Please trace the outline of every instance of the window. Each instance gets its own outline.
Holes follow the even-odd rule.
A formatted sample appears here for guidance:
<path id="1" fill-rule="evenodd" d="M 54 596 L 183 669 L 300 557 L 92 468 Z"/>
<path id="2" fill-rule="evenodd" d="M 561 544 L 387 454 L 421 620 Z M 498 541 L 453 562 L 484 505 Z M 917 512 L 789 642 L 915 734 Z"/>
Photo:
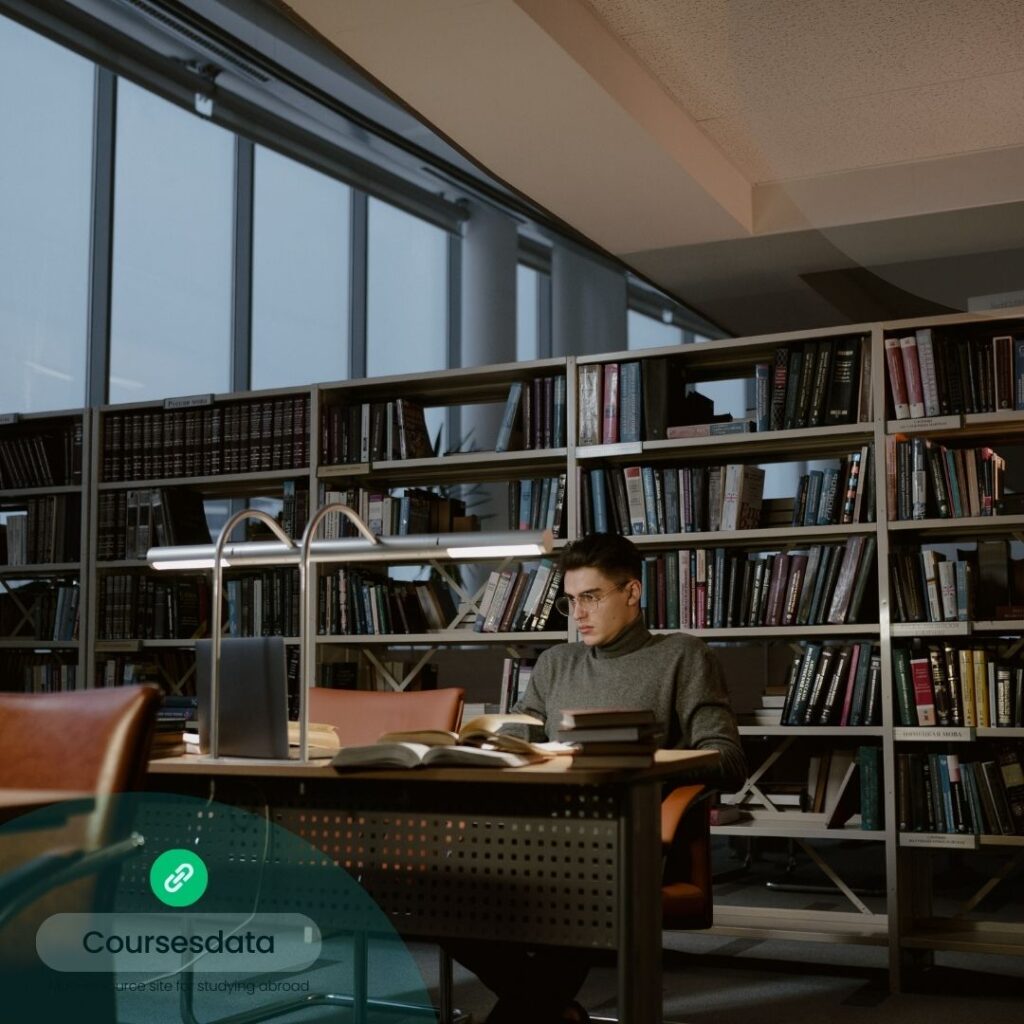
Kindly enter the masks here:
<path id="1" fill-rule="evenodd" d="M 427 372 L 445 368 L 448 364 L 448 305 L 449 299 L 448 236 L 445 231 L 379 200 L 370 198 L 368 205 L 367 301 L 367 331 L 366 372 L 370 376 Z M 431 440 L 435 439 L 444 428 L 445 418 L 443 409 L 428 409 L 426 418 Z"/>
<path id="2" fill-rule="evenodd" d="M 540 355 L 540 327 L 541 275 L 539 271 L 520 263 L 517 267 L 516 354 L 517 361 L 529 361 L 538 359 Z"/>
<path id="3" fill-rule="evenodd" d="M 683 344 L 684 339 L 683 329 L 673 324 L 665 322 L 634 310 L 629 310 L 627 315 L 628 349 L 634 350 Z"/>
<path id="4" fill-rule="evenodd" d="M 94 89 L 95 71 L 93 64 L 0 16 L 0 352 L 5 370 L 0 378 L 0 411 L 26 412 L 77 407 L 85 404 Z"/>
<path id="5" fill-rule="evenodd" d="M 367 340 L 367 374 L 371 376 L 432 371 L 445 368 L 448 360 L 448 236 L 445 231 L 372 197 L 368 205 Z"/>
<path id="6" fill-rule="evenodd" d="M 256 147 L 255 158 L 253 249 L 251 384 L 252 388 L 293 386 L 346 378 L 349 374 L 349 289 L 351 189 L 336 181 L 263 147 Z"/>
<path id="7" fill-rule="evenodd" d="M 125 81 L 118 80 L 109 395 L 110 402 L 143 400 L 171 395 L 222 391 L 230 389 L 234 160 L 234 135 Z"/>

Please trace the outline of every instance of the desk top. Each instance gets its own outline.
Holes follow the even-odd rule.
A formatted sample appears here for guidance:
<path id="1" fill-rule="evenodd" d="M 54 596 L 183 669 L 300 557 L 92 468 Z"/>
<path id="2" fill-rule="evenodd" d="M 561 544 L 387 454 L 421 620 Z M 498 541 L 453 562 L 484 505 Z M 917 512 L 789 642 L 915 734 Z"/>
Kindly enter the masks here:
<path id="1" fill-rule="evenodd" d="M 72 801 L 92 801 L 93 793 L 71 790 L 27 789 L 0 788 L 0 823 L 18 815 L 27 813 L 48 805 Z"/>
<path id="2" fill-rule="evenodd" d="M 409 783 L 445 781 L 482 782 L 497 784 L 590 784 L 659 782 L 716 765 L 720 758 L 719 751 L 707 750 L 656 750 L 654 764 L 646 768 L 621 768 L 585 769 L 573 768 L 571 755 L 564 755 L 514 769 L 470 767 L 361 769 L 337 771 L 331 767 L 329 759 L 318 759 L 305 763 L 236 758 L 222 758 L 217 761 L 198 755 L 187 755 L 150 761 L 149 775 L 198 775 L 305 778 L 400 781 Z"/>

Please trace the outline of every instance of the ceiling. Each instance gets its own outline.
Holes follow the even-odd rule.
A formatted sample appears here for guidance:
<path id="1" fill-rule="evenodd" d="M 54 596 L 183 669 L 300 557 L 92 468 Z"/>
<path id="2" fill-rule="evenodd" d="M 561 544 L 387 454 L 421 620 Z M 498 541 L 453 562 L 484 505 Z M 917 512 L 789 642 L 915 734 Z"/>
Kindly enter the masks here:
<path id="1" fill-rule="evenodd" d="M 571 0 L 286 0 L 293 15 L 339 50 L 487 171 L 732 333 L 743 334 L 966 308 L 973 297 L 1024 290 L 1024 3 L 1013 0 Z"/>

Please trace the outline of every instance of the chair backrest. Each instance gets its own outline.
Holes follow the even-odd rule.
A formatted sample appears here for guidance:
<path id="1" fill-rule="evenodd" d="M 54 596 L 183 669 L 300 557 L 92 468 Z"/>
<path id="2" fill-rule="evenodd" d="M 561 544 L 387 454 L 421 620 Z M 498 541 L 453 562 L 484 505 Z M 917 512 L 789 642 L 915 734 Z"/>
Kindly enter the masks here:
<path id="1" fill-rule="evenodd" d="M 159 688 L 147 685 L 41 694 L 0 693 L 0 787 L 32 789 L 75 789 L 103 794 L 136 789 L 144 776 L 160 693 Z"/>
<path id="2" fill-rule="evenodd" d="M 373 744 L 383 732 L 422 729 L 458 730 L 465 692 L 460 688 L 402 692 L 346 690 L 315 687 L 310 690 L 309 721 L 333 725 L 343 746 Z"/>
<path id="3" fill-rule="evenodd" d="M 710 852 L 710 814 L 712 791 L 701 785 L 677 787 L 663 800 L 661 811 L 661 834 L 663 861 L 662 892 L 663 928 L 672 930 L 709 928 L 713 922 L 713 897 Z"/>

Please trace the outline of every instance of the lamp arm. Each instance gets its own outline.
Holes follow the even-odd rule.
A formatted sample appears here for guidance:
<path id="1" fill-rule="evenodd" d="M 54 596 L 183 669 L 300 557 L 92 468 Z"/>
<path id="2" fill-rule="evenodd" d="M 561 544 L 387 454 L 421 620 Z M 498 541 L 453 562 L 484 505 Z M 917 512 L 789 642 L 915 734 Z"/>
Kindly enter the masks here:
<path id="1" fill-rule="evenodd" d="M 350 506 L 340 502 L 332 502 L 319 507 L 311 518 L 302 535 L 299 567 L 300 579 L 300 599 L 303 609 L 301 618 L 304 625 L 300 637 L 299 724 L 299 760 L 308 761 L 308 726 L 309 722 L 308 693 L 315 675 L 315 647 L 312 624 L 316 619 L 315 599 L 317 590 L 309 585 L 310 552 L 314 536 L 326 516 L 334 512 L 340 512 L 354 525 L 363 538 L 375 545 L 380 545 L 380 540 Z"/>
<path id="2" fill-rule="evenodd" d="M 261 509 L 245 508 L 235 513 L 226 521 L 219 534 L 215 548 L 212 588 L 211 635 L 212 642 L 211 663 L 210 708 L 210 755 L 215 758 L 219 756 L 219 703 L 222 620 L 221 599 L 224 548 L 232 531 L 242 521 L 253 519 L 263 522 L 280 541 L 290 548 L 295 548 L 296 544 L 270 514 Z"/>

